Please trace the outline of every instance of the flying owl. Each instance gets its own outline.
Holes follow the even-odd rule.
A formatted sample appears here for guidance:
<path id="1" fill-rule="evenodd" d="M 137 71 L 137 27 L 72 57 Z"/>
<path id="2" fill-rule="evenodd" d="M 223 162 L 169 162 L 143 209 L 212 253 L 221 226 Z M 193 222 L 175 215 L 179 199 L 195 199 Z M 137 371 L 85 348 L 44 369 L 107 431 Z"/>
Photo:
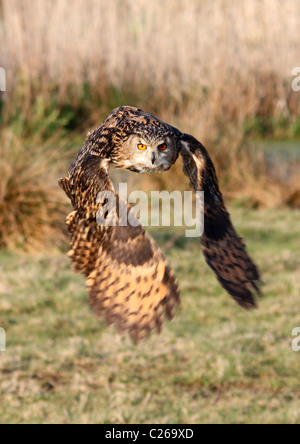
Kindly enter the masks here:
<path id="1" fill-rule="evenodd" d="M 117 224 L 98 224 L 97 215 L 103 204 L 97 197 L 101 191 L 114 193 L 117 202 L 129 215 L 130 205 L 120 202 L 108 174 L 109 164 L 138 173 L 146 173 L 166 171 L 174 164 L 180 154 L 183 160 L 184 170 L 194 191 L 204 191 L 204 232 L 201 238 L 201 245 L 206 260 L 224 289 L 246 310 L 256 307 L 255 294 L 260 294 L 258 269 L 246 252 L 245 245 L 234 229 L 220 192 L 214 166 L 205 148 L 194 137 L 183 133 L 142 110 L 128 106 L 122 106 L 112 111 L 103 123 L 88 136 L 85 144 L 69 168 L 68 176 L 59 180 L 59 184 L 71 201 L 74 211 L 67 217 L 67 224 L 71 239 L 71 249 L 69 254 L 76 272 L 81 272 L 85 276 L 91 305 L 97 316 L 104 318 L 107 324 L 115 324 L 120 333 L 128 332 L 135 341 L 145 338 L 154 329 L 160 332 L 164 318 L 172 319 L 176 308 L 180 303 L 180 294 L 176 279 L 159 248 L 139 223 L 135 226 L 118 224 L 121 215 L 117 212 Z"/>

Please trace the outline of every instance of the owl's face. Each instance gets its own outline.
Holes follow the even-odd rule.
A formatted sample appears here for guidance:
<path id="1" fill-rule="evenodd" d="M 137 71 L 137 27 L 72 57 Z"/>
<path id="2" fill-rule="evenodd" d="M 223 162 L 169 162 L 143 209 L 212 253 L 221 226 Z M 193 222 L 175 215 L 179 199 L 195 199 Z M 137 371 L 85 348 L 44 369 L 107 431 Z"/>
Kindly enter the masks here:
<path id="1" fill-rule="evenodd" d="M 156 172 L 160 172 L 168 170 L 173 165 L 177 158 L 178 154 L 175 140 L 168 135 L 155 137 L 149 137 L 133 134 L 126 142 L 122 144 L 122 157 L 120 157 L 116 163 L 118 168 L 124 168 L 137 173 Z"/>

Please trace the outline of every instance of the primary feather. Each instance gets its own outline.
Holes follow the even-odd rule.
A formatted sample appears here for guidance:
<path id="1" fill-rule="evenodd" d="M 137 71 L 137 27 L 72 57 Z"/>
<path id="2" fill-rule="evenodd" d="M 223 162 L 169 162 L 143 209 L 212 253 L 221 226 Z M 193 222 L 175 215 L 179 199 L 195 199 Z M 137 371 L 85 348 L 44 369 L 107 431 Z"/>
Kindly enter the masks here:
<path id="1" fill-rule="evenodd" d="M 184 134 L 182 140 L 182 148 L 181 153 L 184 164 L 184 173 L 189 176 L 191 187 L 196 191 L 204 191 L 204 232 L 201 238 L 201 242 L 203 253 L 208 264 L 216 274 L 219 281 L 223 287 L 236 301 L 240 305 L 247 310 L 256 307 L 256 300 L 255 295 L 260 293 L 258 283 L 260 276 L 256 266 L 246 251 L 245 245 L 243 241 L 237 234 L 233 226 L 228 212 L 225 206 L 222 195 L 219 188 L 214 166 L 206 150 L 200 142 L 190 135 Z"/>

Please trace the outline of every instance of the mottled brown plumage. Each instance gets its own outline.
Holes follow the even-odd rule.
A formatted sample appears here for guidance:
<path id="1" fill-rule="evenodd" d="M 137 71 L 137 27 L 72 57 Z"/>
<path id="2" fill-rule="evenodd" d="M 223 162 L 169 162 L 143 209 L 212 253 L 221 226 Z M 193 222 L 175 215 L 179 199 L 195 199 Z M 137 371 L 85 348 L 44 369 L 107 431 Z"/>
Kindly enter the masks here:
<path id="1" fill-rule="evenodd" d="M 83 273 L 86 277 L 91 306 L 97 315 L 103 317 L 109 325 L 115 323 L 120 332 L 128 332 L 137 341 L 145 337 L 154 329 L 160 332 L 164 318 L 172 319 L 176 307 L 180 302 L 179 290 L 174 276 L 161 252 L 139 223 L 135 226 L 120 226 L 121 212 L 128 216 L 130 207 L 120 201 L 108 176 L 108 166 L 111 161 L 118 167 L 141 173 L 167 170 L 173 165 L 181 152 L 184 164 L 184 172 L 188 175 L 193 191 L 204 191 L 205 204 L 204 213 L 205 229 L 201 242 L 206 261 L 216 274 L 220 283 L 237 302 L 246 309 L 256 306 L 253 292 L 258 291 L 256 283 L 260 274 L 247 254 L 243 243 L 234 230 L 219 190 L 214 167 L 205 149 L 197 140 L 141 110 L 131 107 L 120 107 L 113 111 L 99 127 L 89 135 L 84 146 L 69 169 L 69 176 L 61 179 L 59 183 L 71 201 L 74 211 L 67 217 L 67 224 L 71 239 L 70 255 L 75 271 Z M 117 203 L 116 226 L 100 224 L 97 218 L 99 214 L 106 218 L 110 217 L 105 206 L 106 202 L 98 199 L 98 193 L 105 191 L 113 192 Z M 150 146 L 146 153 L 140 153 L 136 148 L 136 143 L 145 143 Z M 168 147 L 161 152 L 157 149 L 163 143 Z"/>
<path id="2" fill-rule="evenodd" d="M 201 238 L 202 249 L 206 260 L 208 264 L 216 274 L 218 279 L 221 284 L 236 301 L 241 306 L 246 309 L 250 309 L 256 307 L 255 293 L 261 293 L 257 284 L 260 278 L 258 270 L 246 251 L 245 245 L 242 240 L 237 234 L 231 222 L 229 214 L 224 204 L 223 198 L 219 188 L 214 166 L 206 150 L 200 142 L 190 135 L 184 134 L 182 140 L 182 148 L 181 153 L 183 160 L 185 174 L 189 177 L 191 186 L 195 191 L 204 191 L 204 232 Z"/>

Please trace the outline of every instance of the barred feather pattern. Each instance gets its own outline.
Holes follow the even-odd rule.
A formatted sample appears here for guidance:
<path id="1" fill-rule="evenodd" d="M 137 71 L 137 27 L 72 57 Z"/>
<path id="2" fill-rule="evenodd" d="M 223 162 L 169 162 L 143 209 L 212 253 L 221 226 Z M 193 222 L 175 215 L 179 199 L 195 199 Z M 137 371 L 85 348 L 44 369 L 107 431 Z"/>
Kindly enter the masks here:
<path id="1" fill-rule="evenodd" d="M 239 237 L 231 222 L 229 214 L 224 204 L 223 198 L 218 186 L 218 182 L 214 166 L 206 150 L 201 143 L 188 134 L 184 134 L 182 140 L 182 148 L 181 153 L 184 166 L 184 173 L 189 177 L 191 187 L 196 191 L 204 191 L 204 232 L 201 238 L 202 249 L 206 260 L 208 264 L 215 273 L 220 283 L 227 292 L 234 298 L 239 305 L 246 309 L 254 308 L 257 305 L 255 295 L 261 295 L 259 286 L 260 282 L 260 277 L 258 269 L 248 254 L 243 240 Z"/>
<path id="2" fill-rule="evenodd" d="M 74 211 L 67 217 L 67 224 L 71 239 L 71 248 L 69 255 L 76 271 L 85 275 L 92 308 L 97 316 L 103 318 L 108 325 L 115 324 L 120 333 L 128 332 L 134 341 L 138 341 L 148 336 L 152 330 L 161 331 L 164 319 L 172 320 L 175 309 L 180 303 L 180 296 L 178 286 L 175 278 L 163 255 L 155 243 L 145 232 L 140 224 L 134 227 L 130 225 L 124 226 L 119 225 L 119 212 L 117 212 L 116 226 L 104 225 L 98 225 L 97 216 L 101 204 L 96 202 L 99 191 L 107 190 L 114 192 L 112 184 L 108 176 L 106 160 L 96 155 L 86 153 L 77 164 L 76 168 L 72 167 L 70 176 L 60 179 L 59 183 L 70 199 L 74 207 Z M 115 193 L 117 206 L 126 205 L 127 217 L 131 207 L 119 201 L 119 197 Z"/>

